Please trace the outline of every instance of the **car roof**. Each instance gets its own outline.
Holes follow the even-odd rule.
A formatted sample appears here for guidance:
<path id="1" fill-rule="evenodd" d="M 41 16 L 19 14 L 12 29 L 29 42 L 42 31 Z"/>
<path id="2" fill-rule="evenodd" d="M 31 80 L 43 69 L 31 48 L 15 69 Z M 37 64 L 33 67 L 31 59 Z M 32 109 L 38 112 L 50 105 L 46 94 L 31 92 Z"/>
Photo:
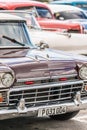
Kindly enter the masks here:
<path id="1" fill-rule="evenodd" d="M 52 4 L 48 4 L 49 7 L 53 13 L 56 12 L 57 12 L 60 11 L 58 12 L 69 10 L 67 11 L 71 10 L 75 10 L 84 11 L 82 9 L 74 6 L 68 5 L 58 5 Z"/>
<path id="2" fill-rule="evenodd" d="M 6 13 L 0 13 L 0 21 L 6 20 L 7 21 L 26 21 L 26 20 L 18 16 Z"/>
<path id="3" fill-rule="evenodd" d="M 26 7 L 27 6 L 40 6 L 38 7 L 42 6 L 40 7 L 46 7 L 47 9 L 47 5 L 44 3 L 37 1 L 30 1 L 32 0 L 28 1 L 30 0 L 25 1 L 27 0 L 23 1 L 17 0 L 19 1 L 14 0 L 16 1 L 0 1 L 0 5 L 1 3 L 0 7 L 3 3 L 3 5 L 9 7 L 7 8 L 12 7 L 12 9 L 13 9 L 24 6 Z"/>

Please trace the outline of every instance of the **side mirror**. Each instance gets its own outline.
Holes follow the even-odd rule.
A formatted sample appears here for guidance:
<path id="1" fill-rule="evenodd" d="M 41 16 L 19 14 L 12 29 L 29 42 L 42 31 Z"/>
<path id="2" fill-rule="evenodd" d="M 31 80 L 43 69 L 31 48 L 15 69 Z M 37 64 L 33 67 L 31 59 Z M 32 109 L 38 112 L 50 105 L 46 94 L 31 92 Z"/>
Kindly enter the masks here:
<path id="1" fill-rule="evenodd" d="M 40 42 L 37 46 L 41 49 L 49 48 L 49 45 L 43 41 L 40 41 Z"/>

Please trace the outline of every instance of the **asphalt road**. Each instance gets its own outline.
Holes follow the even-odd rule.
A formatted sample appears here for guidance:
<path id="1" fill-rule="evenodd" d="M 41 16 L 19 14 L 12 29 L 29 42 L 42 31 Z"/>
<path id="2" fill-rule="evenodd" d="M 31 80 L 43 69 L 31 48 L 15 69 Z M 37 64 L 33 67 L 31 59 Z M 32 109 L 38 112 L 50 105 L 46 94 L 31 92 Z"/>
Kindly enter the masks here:
<path id="1" fill-rule="evenodd" d="M 80 111 L 80 112 L 77 116 L 70 120 L 66 121 L 55 121 L 49 118 L 32 118 L 26 117 L 11 119 L 5 120 L 1 120 L 0 123 L 0 130 L 87 130 L 87 111 Z"/>

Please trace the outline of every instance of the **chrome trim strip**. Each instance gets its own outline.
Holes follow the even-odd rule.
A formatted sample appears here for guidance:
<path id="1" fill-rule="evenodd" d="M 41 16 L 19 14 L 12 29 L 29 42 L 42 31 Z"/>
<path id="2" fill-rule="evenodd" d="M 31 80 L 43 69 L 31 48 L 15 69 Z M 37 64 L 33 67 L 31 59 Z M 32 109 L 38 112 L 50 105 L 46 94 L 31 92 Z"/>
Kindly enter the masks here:
<path id="1" fill-rule="evenodd" d="M 17 79 L 17 83 L 18 82 L 31 81 L 35 81 L 40 80 L 49 79 L 51 77 L 49 76 L 47 77 L 43 77 L 33 78 L 29 78 Z M 64 77 L 68 78 L 69 77 L 74 77 L 78 75 L 76 74 L 72 74 L 74 75 L 64 75 L 56 76 L 52 76 L 52 79 L 63 78 Z"/>
<path id="2" fill-rule="evenodd" d="M 44 85 L 46 84 L 42 85 L 32 86 L 30 88 L 30 86 L 22 88 L 11 88 L 9 91 L 9 93 L 13 91 L 19 91 L 28 90 L 35 89 L 44 88 L 55 87 L 69 85 L 74 85 L 80 83 L 84 84 L 82 83 L 84 83 L 83 80 L 77 80 L 75 81 L 67 82 L 55 83 L 56 84 L 52 83 L 48 84 Z M 82 85 L 82 87 L 83 87 L 83 86 Z"/>
<path id="3" fill-rule="evenodd" d="M 84 82 L 87 82 L 87 80 L 84 80 Z"/>
<path id="4" fill-rule="evenodd" d="M 2 88 L 4 89 L 0 89 L 0 92 L 5 92 L 9 90 L 9 89 Z"/>
<path id="5" fill-rule="evenodd" d="M 46 100 L 42 101 L 37 101 L 29 102 L 25 102 L 25 104 L 31 105 L 29 104 L 33 104 L 37 103 L 35 104 L 40 103 L 44 103 L 49 102 L 49 100 Z M 53 101 L 57 101 L 57 102 L 61 100 L 68 99 L 72 98 L 70 97 L 65 97 L 67 98 L 55 99 L 50 100 Z M 15 103 L 10 103 L 10 105 L 15 105 Z M 17 101 L 17 99 L 16 99 L 12 101 Z M 25 97 L 24 99 L 26 99 Z M 11 101 L 10 99 L 9 101 Z"/>

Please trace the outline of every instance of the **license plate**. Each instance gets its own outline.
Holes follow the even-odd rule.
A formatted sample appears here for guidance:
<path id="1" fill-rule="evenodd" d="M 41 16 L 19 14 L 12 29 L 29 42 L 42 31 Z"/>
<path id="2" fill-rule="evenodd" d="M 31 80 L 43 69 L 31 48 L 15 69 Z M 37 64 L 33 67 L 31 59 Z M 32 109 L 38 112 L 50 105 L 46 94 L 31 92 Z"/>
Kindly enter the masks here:
<path id="1" fill-rule="evenodd" d="M 60 106 L 56 107 L 51 107 L 43 108 L 38 110 L 38 117 L 42 117 L 46 116 L 55 115 L 66 113 L 66 106 Z"/>

